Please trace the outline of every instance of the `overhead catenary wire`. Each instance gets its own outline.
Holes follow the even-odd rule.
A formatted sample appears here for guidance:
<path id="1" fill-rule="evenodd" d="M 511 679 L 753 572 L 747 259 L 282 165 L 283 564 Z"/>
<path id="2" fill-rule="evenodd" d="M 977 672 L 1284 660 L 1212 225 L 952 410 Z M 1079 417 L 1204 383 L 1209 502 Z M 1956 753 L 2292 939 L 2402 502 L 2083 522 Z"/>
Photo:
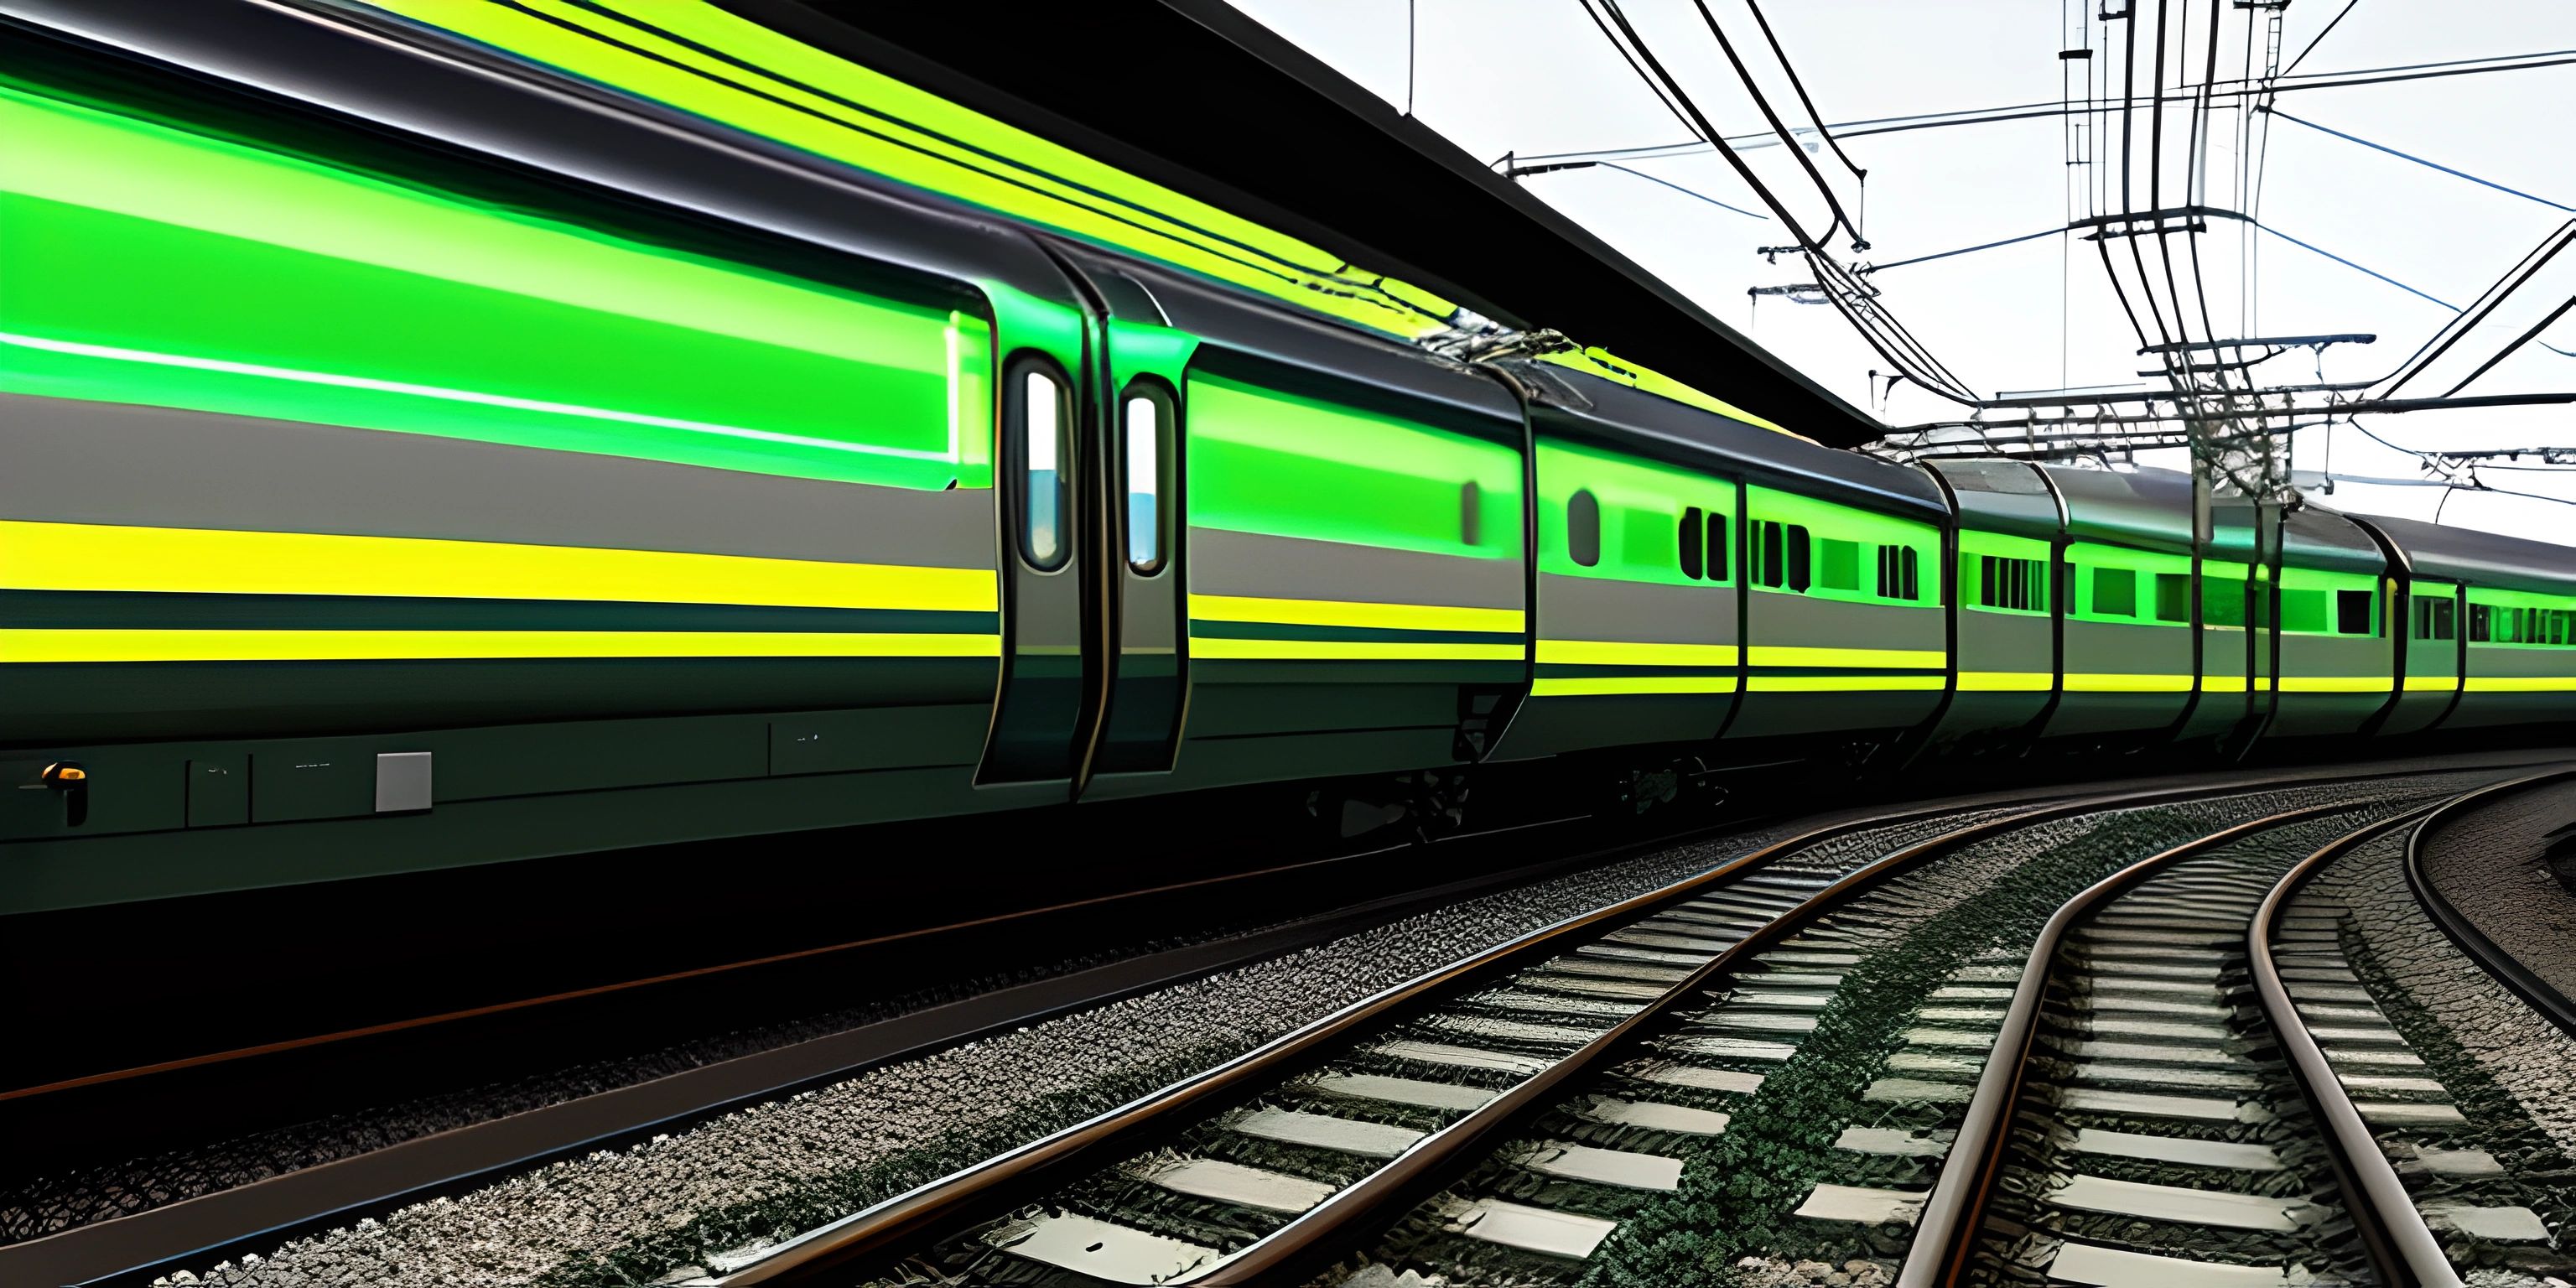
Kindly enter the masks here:
<path id="1" fill-rule="evenodd" d="M 2263 108 L 2265 113 L 2364 147 L 2373 149 L 2437 171 L 2560 211 L 2576 213 L 2576 207 L 2550 200 L 2410 153 L 2313 122 L 2276 108 Z"/>
<path id="2" fill-rule="evenodd" d="M 1825 201 L 1834 221 L 1816 241 L 1829 237 L 1836 226 L 1848 232 L 1856 243 L 1865 243 L 1854 221 L 1844 209 L 1839 196 L 1804 149 L 1795 146 L 1793 134 L 1766 97 L 1756 88 L 1752 74 L 1704 0 L 1692 0 L 1693 7 L 1760 112 L 1783 142 L 1790 144 L 1789 150 Z M 1705 137 L 1716 137 L 1715 131 L 1702 124 Z M 1841 156 L 1840 147 L 1836 144 L 1836 154 Z M 1804 100 L 1804 91 L 1800 87 L 1799 94 Z M 1790 77 L 1794 87 L 1795 79 L 1793 72 Z"/>
<path id="3" fill-rule="evenodd" d="M 1589 168 L 1606 169 L 1622 173 L 1657 184 L 1692 198 L 1753 219 L 1769 221 L 1770 216 L 1742 208 L 1648 172 L 1615 162 L 1600 160 L 1588 160 L 1531 166 L 1507 165 L 1503 171 L 1506 177 L 1517 179 L 1531 175 Z M 1507 156 L 1504 160 L 1508 164 L 1512 159 Z"/>
<path id="4" fill-rule="evenodd" d="M 1827 253 L 1733 149 L 1638 33 L 1616 0 L 1599 0 L 1600 7 L 1643 65 L 1641 73 L 1650 75 L 1687 117 L 1693 130 L 1709 143 L 1794 237 L 1821 281 L 1830 285 L 1825 294 L 1879 355 L 1920 384 L 1958 402 L 1974 402 L 1974 394 L 1877 305 L 1869 289 Z"/>
<path id="5" fill-rule="evenodd" d="M 2041 231 L 1936 253 L 1913 257 L 1881 264 L 1868 264 L 1857 267 L 1854 271 L 1868 275 L 1873 275 L 1900 268 L 2022 243 L 2045 237 L 2057 236 L 2071 232 L 2068 227 L 2052 227 Z"/>
<path id="6" fill-rule="evenodd" d="M 2295 72 L 2297 67 L 2341 22 L 2358 4 L 2360 0 L 2347 0 L 2346 4 L 2292 60 L 2282 74 L 2286 75 Z"/>
<path id="7" fill-rule="evenodd" d="M 2263 87 L 2257 79 L 2224 81 L 2211 88 L 2213 99 L 2241 100 L 2306 90 L 2388 84 L 2431 78 L 2531 70 L 2576 65 L 2576 49 L 2365 69 L 2341 73 L 2309 73 L 2308 77 L 2333 77 L 2328 80 L 2306 79 Z M 2122 105 L 2108 98 L 2074 106 L 2062 100 L 1839 121 L 1820 126 L 1842 141 L 1888 134 L 2112 111 Z M 1664 143 L 1530 155 L 1532 161 L 1612 156 L 1632 158 L 1713 151 L 1705 140 L 1693 139 Z M 1773 136 L 1766 131 L 1724 136 L 1729 145 L 1745 150 L 1769 145 Z M 2203 86 L 2186 86 L 2157 98 L 2162 102 L 2190 102 L 2202 93 Z"/>

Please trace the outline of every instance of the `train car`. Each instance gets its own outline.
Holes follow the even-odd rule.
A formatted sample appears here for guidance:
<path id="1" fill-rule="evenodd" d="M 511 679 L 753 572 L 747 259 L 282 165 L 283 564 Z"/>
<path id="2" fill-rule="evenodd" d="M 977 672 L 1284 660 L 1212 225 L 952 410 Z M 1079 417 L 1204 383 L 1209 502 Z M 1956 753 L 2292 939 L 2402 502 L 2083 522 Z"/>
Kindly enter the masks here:
<path id="1" fill-rule="evenodd" d="M 587 10 L 562 30 L 506 6 L 167 6 L 99 2 L 0 25 L 0 616 L 0 915 L 670 843 L 1260 788 L 1288 800 L 1321 781 L 1442 782 L 1511 768 L 1552 789 L 1796 760 L 1820 783 L 1934 748 L 2015 756 L 2108 749 L 2239 755 L 2257 741 L 2487 726 L 2576 716 L 2576 583 L 2559 548 L 2195 495 L 2188 477 L 1974 461 L 1917 469 L 1832 450 L 1594 357 L 1468 361 L 1419 340 L 1470 321 L 1452 306 L 703 6 L 669 7 L 682 52 L 656 63 L 640 20 Z"/>
<path id="2" fill-rule="evenodd" d="M 2396 626 L 2400 611 L 2390 611 L 2391 632 L 2401 647 L 2400 698 L 2382 731 L 2405 734 L 2430 729 L 2491 730 L 2504 725 L 2562 723 L 2576 718 L 2576 578 L 2576 552 L 2556 545 L 2402 519 L 2370 517 L 2357 520 L 2383 537 L 2398 554 L 2401 582 L 2392 604 L 2403 604 L 2404 627 Z"/>

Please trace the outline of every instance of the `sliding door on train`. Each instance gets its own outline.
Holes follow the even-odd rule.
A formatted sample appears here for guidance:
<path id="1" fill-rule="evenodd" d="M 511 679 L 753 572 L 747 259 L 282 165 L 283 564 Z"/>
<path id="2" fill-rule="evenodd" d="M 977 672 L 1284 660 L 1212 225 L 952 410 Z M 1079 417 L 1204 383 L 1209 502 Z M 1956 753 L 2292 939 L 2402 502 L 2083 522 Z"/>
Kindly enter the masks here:
<path id="1" fill-rule="evenodd" d="M 1071 779 L 1077 771 L 1088 698 L 1085 667 L 1089 641 L 1087 538 L 1078 483 L 1098 452 L 1081 429 L 1086 418 L 1098 416 L 1097 396 L 1085 396 L 1091 324 L 1080 309 L 987 285 L 995 311 L 999 418 L 996 449 L 996 504 L 999 513 L 1003 672 L 995 712 L 977 780 L 979 785 Z"/>

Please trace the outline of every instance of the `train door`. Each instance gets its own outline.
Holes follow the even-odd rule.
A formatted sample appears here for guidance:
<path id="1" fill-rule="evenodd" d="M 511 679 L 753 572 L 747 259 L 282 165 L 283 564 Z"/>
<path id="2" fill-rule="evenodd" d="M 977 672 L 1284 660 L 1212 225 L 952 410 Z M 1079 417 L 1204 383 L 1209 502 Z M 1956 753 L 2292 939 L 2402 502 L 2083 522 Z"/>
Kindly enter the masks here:
<path id="1" fill-rule="evenodd" d="M 1003 673 L 978 781 L 982 785 L 1073 779 L 1079 764 L 1079 740 L 1092 699 L 1086 685 L 1087 654 L 1096 656 L 1084 583 L 1094 578 L 1085 555 L 1097 540 L 1083 520 L 1090 509 L 1080 482 L 1098 454 L 1082 425 L 1100 416 L 1099 397 L 1086 391 L 1092 329 L 1080 308 L 989 282 L 983 287 L 994 309 L 998 383 L 996 494 L 999 511 Z"/>
<path id="2" fill-rule="evenodd" d="M 2270 598 L 2254 508 L 2242 499 L 2209 497 L 2205 482 L 2195 479 L 2195 555 L 2196 615 L 2200 641 L 2197 697 L 2178 732 L 2179 739 L 2215 739 L 2237 748 L 2257 711 L 2257 687 L 2268 690 L 2271 672 L 2261 636 Z"/>
<path id="3" fill-rule="evenodd" d="M 1099 399 L 1104 412 L 1097 420 L 1094 526 L 1104 631 L 1103 712 L 1084 776 L 1167 773 L 1173 766 L 1189 694 L 1183 451 L 1188 366 L 1197 338 L 1171 327 L 1150 290 L 1116 268 L 1080 256 L 1074 261 L 1100 313 Z"/>

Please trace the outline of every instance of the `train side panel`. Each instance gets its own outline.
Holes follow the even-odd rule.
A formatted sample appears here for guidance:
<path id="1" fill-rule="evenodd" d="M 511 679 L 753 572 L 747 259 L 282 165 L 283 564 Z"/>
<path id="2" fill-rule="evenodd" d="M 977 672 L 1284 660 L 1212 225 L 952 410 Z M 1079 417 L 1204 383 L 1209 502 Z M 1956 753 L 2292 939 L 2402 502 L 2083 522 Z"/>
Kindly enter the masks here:
<path id="1" fill-rule="evenodd" d="M 0 814 L 29 908 L 977 809 L 1020 799 L 972 788 L 1005 637 L 992 483 L 998 349 L 1028 344 L 1016 319 L 1075 307 L 1070 286 L 1023 237 L 851 190 L 835 197 L 866 232 L 832 246 L 672 212 L 526 169 L 408 148 L 388 133 L 319 119 L 169 118 L 151 95 L 87 81 L 76 94 L 19 82 L 0 91 L 11 162 L 0 174 L 0 454 L 0 696 L 9 764 L 77 760 L 91 772 L 78 810 L 53 793 L 6 792 Z M 794 178 L 758 171 L 732 192 L 749 220 L 778 219 L 805 194 Z"/>
<path id="2" fill-rule="evenodd" d="M 1957 687 L 1932 738 L 1937 746 L 1966 740 L 1971 745 L 2017 743 L 2050 707 L 2056 696 L 2056 628 L 2048 612 L 1998 612 L 1978 600 L 1983 560 L 1996 543 L 2033 543 L 2044 563 L 2062 533 L 2062 512 L 2046 481 L 2030 466 L 2017 462 L 1966 461 L 1940 464 L 1933 468 L 1951 495 L 1960 520 L 1951 584 L 1967 596 L 1953 607 Z"/>
<path id="3" fill-rule="evenodd" d="M 2143 740 L 2167 737 L 2196 702 L 2195 564 L 2188 479 L 2161 471 L 2124 474 L 2057 467 L 2042 467 L 2067 504 L 2069 529 L 2064 617 L 2064 697 L 2048 723 L 2048 735 Z"/>
<path id="4" fill-rule="evenodd" d="M 1734 480 L 1551 434 L 1543 414 L 1536 446 L 1539 622 L 1532 693 L 1496 754 L 1516 758 L 1631 744 L 1706 742 L 1722 729 L 1740 683 L 1737 614 L 1738 489 Z"/>
<path id="5" fill-rule="evenodd" d="M 1746 690 L 1728 738 L 1909 730 L 1936 711 L 1946 686 L 1949 657 L 1937 564 L 1942 548 L 1940 525 L 1812 498 L 1779 487 L 1747 487 L 1745 564 L 1750 590 L 1746 630 Z"/>
<path id="6" fill-rule="evenodd" d="M 2466 591 L 2467 669 L 2461 701 L 2443 725 L 2447 729 L 2576 719 L 2576 594 L 2472 585 Z"/>
<path id="7" fill-rule="evenodd" d="M 2340 515 L 2302 510 L 2283 519 L 2276 622 L 2278 657 L 2274 716 L 2267 736 L 2313 736 L 2357 733 L 2388 706 L 2396 685 L 2395 643 L 2387 627 L 2389 598 L 2396 586 L 2383 553 L 2366 532 Z"/>

